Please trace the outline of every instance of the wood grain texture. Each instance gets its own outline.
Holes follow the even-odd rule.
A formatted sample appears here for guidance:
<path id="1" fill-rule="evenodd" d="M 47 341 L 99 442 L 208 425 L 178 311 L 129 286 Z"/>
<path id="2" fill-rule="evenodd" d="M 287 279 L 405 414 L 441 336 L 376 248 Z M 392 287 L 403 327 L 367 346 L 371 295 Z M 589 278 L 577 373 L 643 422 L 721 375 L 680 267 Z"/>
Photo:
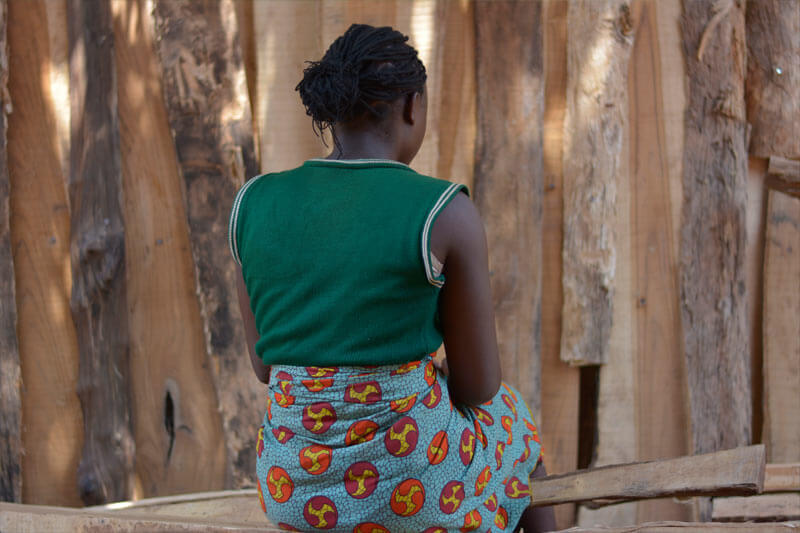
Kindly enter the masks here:
<path id="1" fill-rule="evenodd" d="M 755 532 L 760 533 L 796 533 L 797 522 L 791 522 L 774 524 L 754 523 L 750 522 L 742 524 L 734 523 L 711 523 L 693 522 L 659 521 L 621 527 L 591 527 L 570 529 L 568 533 L 673 533 L 688 532 L 711 533 Z"/>
<path id="2" fill-rule="evenodd" d="M 251 484 L 255 466 L 254 431 L 263 415 L 263 388 L 254 375 L 248 358 L 243 329 L 236 302 L 235 279 L 236 271 L 227 246 L 227 224 L 234 195 L 245 179 L 257 173 L 250 109 L 238 36 L 235 10 L 230 1 L 200 3 L 187 1 L 157 1 L 154 10 L 157 46 L 162 68 L 165 99 L 183 181 L 184 198 L 196 279 L 196 285 L 204 327 L 206 346 L 221 412 L 227 452 L 226 487 L 238 487 Z"/>
<path id="3" fill-rule="evenodd" d="M 665 92 L 665 76 L 682 74 L 661 71 L 661 32 L 678 32 L 678 13 L 673 11 L 671 18 L 659 23 L 658 1 L 641 0 L 633 3 L 635 41 L 633 47 L 628 78 L 630 130 L 630 194 L 631 268 L 634 272 L 630 303 L 633 307 L 631 326 L 635 329 L 635 402 L 636 460 L 653 460 L 687 455 L 689 441 L 686 372 L 681 332 L 678 281 L 678 244 L 674 238 L 674 226 L 678 225 L 672 204 L 671 183 L 682 181 L 679 169 L 669 164 L 671 139 L 666 135 L 671 126 L 682 135 L 683 110 L 672 111 L 664 104 L 671 94 Z M 655 520 L 691 520 L 691 508 L 686 504 L 669 499 L 637 503 L 637 514 L 627 524 Z M 677 55 L 681 53 L 679 40 L 675 38 L 666 53 Z"/>
<path id="4" fill-rule="evenodd" d="M 80 505 L 76 481 L 83 436 L 83 417 L 77 395 L 78 352 L 75 330 L 70 314 L 70 218 L 60 148 L 69 145 L 69 139 L 60 138 L 57 115 L 65 111 L 53 99 L 49 26 L 42 23 L 55 1 L 9 2 L 8 38 L 10 53 L 9 91 L 14 108 L 8 119 L 8 160 L 11 185 L 11 234 L 14 258 L 18 322 L 17 328 L 24 393 L 22 397 L 23 421 L 22 444 L 25 452 L 22 458 L 22 498 L 23 502 L 58 505 Z M 66 42 L 66 19 L 64 11 L 61 24 L 52 26 L 63 33 Z"/>
<path id="5" fill-rule="evenodd" d="M 716 495 L 744 495 L 755 494 L 763 490 L 765 471 L 765 450 L 762 444 L 706 454 L 654 461 L 600 467 L 561 475 L 554 475 L 539 479 L 531 485 L 533 506 L 541 506 L 568 501 L 603 500 L 608 503 L 669 496 Z"/>
<path id="6" fill-rule="evenodd" d="M 720 522 L 777 521 L 800 520 L 800 493 L 790 493 L 788 494 L 766 494 L 754 496 L 744 497 L 714 498 L 713 503 L 712 520 Z"/>
<path id="7" fill-rule="evenodd" d="M 769 174 L 780 176 L 782 179 L 793 182 L 800 182 L 800 160 L 791 160 L 783 157 L 771 155 L 769 158 L 768 169 Z"/>
<path id="8" fill-rule="evenodd" d="M 143 1 L 116 0 L 112 5 L 119 90 L 119 112 L 122 174 L 125 191 L 123 206 L 126 231 L 126 266 L 128 278 L 128 316 L 130 331 L 131 408 L 136 446 L 136 475 L 137 497 L 206 490 L 223 487 L 226 455 L 216 393 L 207 362 L 202 320 L 193 282 L 194 275 L 179 172 L 162 95 L 161 72 L 155 53 L 152 20 Z M 203 468 L 195 468 L 198 457 L 202 457 Z"/>
<path id="9" fill-rule="evenodd" d="M 543 162 L 544 178 L 542 234 L 542 275 L 541 388 L 542 403 L 540 424 L 545 464 L 548 472 L 554 474 L 569 472 L 577 469 L 580 370 L 563 362 L 560 357 L 562 293 L 561 281 L 563 213 L 562 194 L 563 177 L 562 173 L 563 159 L 562 154 L 566 83 L 566 24 L 567 4 L 566 0 L 549 0 L 543 3 L 543 48 L 545 76 L 545 102 L 543 136 Z M 558 528 L 567 528 L 574 524 L 575 504 L 554 506 Z"/>
<path id="10" fill-rule="evenodd" d="M 800 158 L 800 71 L 797 67 L 800 54 L 800 7 L 795 0 L 758 0 L 747 2 L 746 16 L 747 69 L 746 84 L 747 120 L 752 126 L 749 149 L 751 156 L 766 158 L 774 155 L 792 158 Z"/>
<path id="11" fill-rule="evenodd" d="M 764 259 L 763 318 L 764 429 L 762 438 L 767 447 L 768 461 L 778 463 L 789 463 L 800 462 L 800 417 L 797 412 L 800 405 L 800 199 L 789 196 L 781 192 L 769 190 Z"/>
<path id="12" fill-rule="evenodd" d="M 800 463 L 775 463 L 773 464 L 767 464 L 766 468 L 764 488 L 764 492 L 776 492 L 791 491 L 800 492 Z"/>
<path id="13" fill-rule="evenodd" d="M 114 36 L 109 4 L 92 5 L 76 0 L 68 3 L 68 22 L 70 57 L 71 146 L 69 183 L 72 279 L 71 310 L 76 329 L 80 354 L 78 392 L 84 416 L 84 445 L 78 473 L 78 487 L 82 499 L 87 505 L 126 499 L 132 494 L 133 468 L 135 446 L 131 428 L 129 378 L 129 341 L 128 337 L 124 223 L 121 210 L 122 191 Z"/>
<path id="14" fill-rule="evenodd" d="M 505 379 L 519 389 L 536 418 L 540 413 L 541 248 L 543 172 L 542 161 L 542 131 L 544 99 L 544 80 L 542 46 L 541 3 L 508 0 L 504 2 L 481 3 L 475 4 L 477 99 L 477 131 L 473 196 L 485 224 L 489 248 L 489 264 L 500 356 Z"/>
<path id="15" fill-rule="evenodd" d="M 22 455 L 21 428 L 21 376 L 19 350 L 16 328 L 17 324 L 17 313 L 14 268 L 11 241 L 9 204 L 10 186 L 7 147 L 7 114 L 13 109 L 7 85 L 9 72 L 7 38 L 7 6 L 4 0 L 0 4 L 0 501 L 20 502 L 22 494 L 22 475 L 21 471 Z"/>
<path id="16" fill-rule="evenodd" d="M 278 533 L 282 530 L 276 528 L 264 520 L 264 525 L 256 526 L 236 521 L 208 520 L 202 518 L 166 516 L 156 517 L 145 517 L 138 513 L 127 513 L 123 511 L 92 512 L 80 509 L 0 503 L 0 528 L 6 533 L 26 533 L 32 531 L 85 531 L 95 533 L 119 533 L 135 531 L 145 531 L 155 533 L 168 532 L 205 533 Z"/>
<path id="17" fill-rule="evenodd" d="M 633 38 L 629 0 L 573 0 L 569 2 L 567 21 L 567 108 L 564 129 L 564 169 L 563 316 L 561 354 L 562 360 L 577 365 L 606 363 L 613 313 L 614 285 L 617 259 L 613 221 L 617 207 L 617 178 L 628 120 L 626 76 Z"/>
<path id="18" fill-rule="evenodd" d="M 683 177 L 684 196 L 680 256 L 680 307 L 690 404 L 693 454 L 746 445 L 751 437 L 750 367 L 746 304 L 746 277 L 745 266 L 747 166 L 746 140 L 748 127 L 744 116 L 744 14 L 741 5 L 732 1 L 712 3 L 695 0 L 684 0 L 681 24 L 688 79 L 688 96 Z"/>

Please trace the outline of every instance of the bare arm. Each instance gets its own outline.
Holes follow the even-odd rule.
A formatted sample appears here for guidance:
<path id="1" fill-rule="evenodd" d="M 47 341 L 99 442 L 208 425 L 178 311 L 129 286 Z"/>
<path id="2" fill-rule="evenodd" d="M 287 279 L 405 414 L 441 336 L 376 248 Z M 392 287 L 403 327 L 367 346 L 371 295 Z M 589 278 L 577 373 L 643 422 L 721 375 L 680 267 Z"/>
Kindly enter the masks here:
<path id="1" fill-rule="evenodd" d="M 466 195 L 459 193 L 441 213 L 434 224 L 431 237 L 432 249 L 438 258 L 444 262 L 445 283 L 440 296 L 439 309 L 449 372 L 449 390 L 456 403 L 475 405 L 485 402 L 495 395 L 500 386 L 501 374 L 496 336 L 488 267 L 488 253 L 484 228 L 476 208 Z"/>
<path id="2" fill-rule="evenodd" d="M 241 268 L 237 268 L 237 289 L 239 306 L 244 326 L 248 351 L 253 369 L 258 379 L 264 383 L 268 383 L 269 377 L 270 367 L 264 364 L 255 351 L 255 344 L 259 338 L 254 316 L 252 312 L 249 299 L 242 273 Z"/>

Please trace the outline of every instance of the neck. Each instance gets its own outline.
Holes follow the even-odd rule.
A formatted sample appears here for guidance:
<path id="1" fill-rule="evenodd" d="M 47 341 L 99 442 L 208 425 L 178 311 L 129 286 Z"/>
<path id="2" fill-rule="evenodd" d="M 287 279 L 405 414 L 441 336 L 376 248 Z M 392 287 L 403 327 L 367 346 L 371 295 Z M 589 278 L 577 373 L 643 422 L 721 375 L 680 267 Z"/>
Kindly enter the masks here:
<path id="1" fill-rule="evenodd" d="M 346 128 L 337 128 L 336 133 L 338 143 L 326 159 L 383 159 L 400 161 L 400 152 L 390 133 L 381 129 L 359 130 L 354 131 Z"/>

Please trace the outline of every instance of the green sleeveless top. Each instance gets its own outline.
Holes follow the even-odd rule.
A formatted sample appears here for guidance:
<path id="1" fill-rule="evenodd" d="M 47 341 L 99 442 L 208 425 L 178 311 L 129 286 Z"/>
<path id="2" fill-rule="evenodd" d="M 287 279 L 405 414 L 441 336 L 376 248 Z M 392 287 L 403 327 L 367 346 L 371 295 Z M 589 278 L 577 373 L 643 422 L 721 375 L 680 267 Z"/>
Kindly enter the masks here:
<path id="1" fill-rule="evenodd" d="M 237 193 L 230 218 L 229 242 L 234 259 L 240 264 L 260 338 L 254 348 L 264 363 L 306 366 L 392 364 L 410 361 L 437 350 L 443 341 L 437 319 L 438 294 L 445 277 L 435 272 L 430 247 L 430 232 L 437 215 L 461 189 L 468 194 L 465 186 L 418 174 L 403 163 L 383 160 L 332 161 L 314 159 L 293 170 L 258 176 L 248 181 Z"/>

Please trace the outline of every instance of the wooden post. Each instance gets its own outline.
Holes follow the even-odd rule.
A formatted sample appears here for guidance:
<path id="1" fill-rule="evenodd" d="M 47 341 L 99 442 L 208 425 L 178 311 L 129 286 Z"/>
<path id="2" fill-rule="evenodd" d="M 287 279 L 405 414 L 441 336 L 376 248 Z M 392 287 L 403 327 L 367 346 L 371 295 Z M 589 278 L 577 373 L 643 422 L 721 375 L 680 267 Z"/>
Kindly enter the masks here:
<path id="1" fill-rule="evenodd" d="M 800 158 L 800 74 L 797 64 L 800 53 L 800 6 L 794 0 L 758 0 L 747 2 L 746 14 L 747 69 L 746 84 L 747 118 L 752 127 L 749 151 L 751 156 L 765 158 L 775 155 L 791 158 Z"/>
<path id="2" fill-rule="evenodd" d="M 570 0 L 568 9 L 567 104 L 564 144 L 564 200 L 563 289 L 564 293 L 561 356 L 564 361 L 577 365 L 606 363 L 613 314 L 614 284 L 616 269 L 616 249 L 613 225 L 617 198 L 617 177 L 621 167 L 621 156 L 628 120 L 626 78 L 633 37 L 629 0 Z"/>
<path id="3" fill-rule="evenodd" d="M 746 138 L 748 129 L 744 111 L 744 85 L 745 53 L 744 14 L 740 4 L 732 1 L 710 3 L 704 0 L 684 0 L 682 24 L 684 54 L 687 66 L 688 86 L 683 180 L 684 195 L 680 258 L 681 315 L 688 376 L 692 434 L 692 453 L 702 453 L 744 445 L 750 441 L 752 413 L 748 334 L 746 322 L 745 219 L 747 164 Z"/>
<path id="4" fill-rule="evenodd" d="M 770 462 L 783 463 L 800 463 L 800 198 L 795 198 L 778 191 L 770 190 L 768 194 L 768 207 L 764 256 L 763 323 L 764 423 L 763 441 L 767 447 L 767 457 Z"/>
<path id="5" fill-rule="evenodd" d="M 68 10 L 70 62 L 71 140 L 69 192 L 71 210 L 72 314 L 77 332 L 80 357 L 78 392 L 84 415 L 84 448 L 78 474 L 80 496 L 87 505 L 125 499 L 131 496 L 134 452 L 130 415 L 127 314 L 124 225 L 121 208 L 122 183 L 117 112 L 117 91 L 112 20 L 109 4 L 70 0 Z"/>
<path id="6" fill-rule="evenodd" d="M 66 83 L 59 83 L 68 105 L 58 105 L 53 89 L 54 83 L 52 40 L 56 31 L 63 46 L 58 55 L 67 58 L 67 33 L 66 2 L 49 0 L 8 3 L 9 89 L 14 108 L 8 119 L 8 165 L 11 184 L 10 209 L 18 320 L 17 329 L 22 377 L 25 389 L 22 399 L 22 448 L 22 500 L 30 503 L 81 506 L 75 475 L 79 465 L 83 438 L 83 418 L 77 392 L 79 357 L 75 330 L 70 311 L 70 218 L 62 162 L 70 159 L 59 152 L 61 147 L 69 147 L 69 109 Z M 52 18 L 61 22 L 52 26 L 41 22 Z M 64 118 L 65 130 L 55 125 Z M 60 14 L 50 13 L 56 7 Z"/>
<path id="7" fill-rule="evenodd" d="M 207 362 L 203 324 L 194 284 L 194 272 L 178 167 L 161 86 L 161 69 L 155 52 L 153 24 L 144 0 L 112 2 L 119 92 L 119 111 L 122 176 L 125 192 L 123 204 L 126 232 L 127 297 L 129 302 L 131 407 L 136 448 L 137 497 L 141 497 L 220 488 L 224 484 L 226 459 L 222 421 L 211 371 Z M 195 468 L 198 457 L 202 457 L 203 468 Z"/>
<path id="8" fill-rule="evenodd" d="M 6 133 L 7 129 L 6 115 L 13 109 L 7 86 L 9 70 L 6 35 L 7 9 L 5 0 L 0 0 L 0 501 L 21 502 L 21 471 L 22 453 L 21 440 L 21 401 L 20 396 L 21 380 L 19 350 L 16 329 L 17 317 L 14 268 L 11 243 L 9 203 L 10 184 L 9 180 Z"/>
<path id="9" fill-rule="evenodd" d="M 231 1 L 210 2 L 176 1 L 157 1 L 154 10 L 158 51 L 160 56 L 167 110 L 183 179 L 184 197 L 201 312 L 203 318 L 207 349 L 221 410 L 228 457 L 226 487 L 251 484 L 255 469 L 254 432 L 263 416 L 264 389 L 253 373 L 249 360 L 235 290 L 236 269 L 227 246 L 227 223 L 235 193 L 245 180 L 257 173 L 250 108 L 237 30 L 236 12 Z"/>
<path id="10" fill-rule="evenodd" d="M 535 416 L 539 415 L 540 405 L 541 257 L 542 194 L 543 190 L 542 137 L 544 81 L 542 45 L 541 4 L 537 2 L 505 1 L 475 4 L 477 99 L 477 137 L 475 153 L 474 198 L 486 226 L 489 249 L 489 261 L 500 354 L 506 379 L 519 388 Z"/>
<path id="11" fill-rule="evenodd" d="M 578 445 L 580 370 L 560 360 L 562 294 L 562 255 L 563 209 L 562 200 L 563 168 L 562 143 L 563 145 L 566 83 L 566 27 L 567 3 L 561 0 L 543 2 L 543 48 L 545 75 L 545 103 L 543 131 L 543 179 L 542 264 L 541 398 L 541 417 L 539 422 L 547 471 L 553 475 L 577 469 Z M 554 507 L 558 528 L 567 528 L 574 524 L 575 504 L 566 504 Z"/>

